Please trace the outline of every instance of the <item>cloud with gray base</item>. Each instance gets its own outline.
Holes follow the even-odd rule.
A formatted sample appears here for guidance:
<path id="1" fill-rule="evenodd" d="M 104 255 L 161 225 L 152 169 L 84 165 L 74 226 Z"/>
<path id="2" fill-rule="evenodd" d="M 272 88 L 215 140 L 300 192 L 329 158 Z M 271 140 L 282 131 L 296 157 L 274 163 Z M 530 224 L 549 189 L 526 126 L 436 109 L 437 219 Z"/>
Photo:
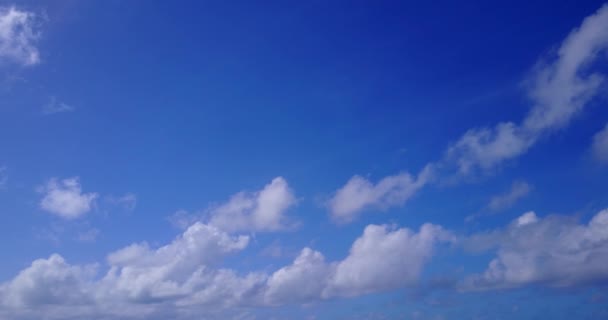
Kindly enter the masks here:
<path id="1" fill-rule="evenodd" d="M 0 7 L 0 62 L 10 62 L 25 66 L 37 65 L 40 61 L 40 55 L 36 45 L 40 33 L 38 29 L 39 20 L 36 14 L 32 12 L 20 10 L 13 6 L 9 7 Z"/>
<path id="2" fill-rule="evenodd" d="M 347 297 L 389 290 L 415 284 L 424 266 L 430 259 L 437 244 L 449 240 L 451 236 L 439 226 L 425 224 L 417 232 L 409 229 L 383 225 L 369 225 L 353 244 L 347 257 L 341 261 L 327 262 L 321 253 L 306 247 L 292 263 L 269 274 L 263 272 L 242 273 L 221 267 L 222 260 L 229 255 L 238 253 L 248 246 L 251 237 L 242 235 L 233 236 L 214 226 L 196 222 L 168 244 L 155 248 L 144 242 L 132 244 L 107 255 L 108 270 L 99 276 L 100 264 L 72 265 L 56 253 L 47 258 L 36 260 L 11 280 L 0 285 L 0 315 L 12 319 L 28 319 L 44 316 L 48 320 L 74 318 L 100 319 L 115 318 L 125 319 L 158 318 L 169 315 L 173 319 L 189 319 L 212 318 L 223 311 L 248 306 L 271 306 L 295 303 L 300 304 L 337 297 Z"/>
<path id="3" fill-rule="evenodd" d="M 461 290 L 481 290 L 515 288 L 535 284 L 553 287 L 572 287 L 595 283 L 605 283 L 608 279 L 608 208 L 599 212 L 587 223 L 581 224 L 573 217 L 553 215 L 541 219 L 533 212 L 528 212 L 515 219 L 507 227 L 490 232 L 474 235 L 464 241 L 465 247 L 477 251 L 496 250 L 496 257 L 492 259 L 483 273 L 470 276 L 461 285 Z"/>

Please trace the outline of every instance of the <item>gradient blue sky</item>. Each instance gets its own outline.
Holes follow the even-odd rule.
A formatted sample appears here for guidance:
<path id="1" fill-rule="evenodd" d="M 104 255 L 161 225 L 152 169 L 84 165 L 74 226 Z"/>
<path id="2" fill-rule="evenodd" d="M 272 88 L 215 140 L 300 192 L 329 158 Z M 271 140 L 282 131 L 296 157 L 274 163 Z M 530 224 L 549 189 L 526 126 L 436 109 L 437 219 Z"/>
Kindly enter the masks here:
<path id="1" fill-rule="evenodd" d="M 266 1 L 0 1 L 0 300 L 1 319 L 608 319 L 608 124 L 608 6 L 600 1 L 431 1 Z"/>

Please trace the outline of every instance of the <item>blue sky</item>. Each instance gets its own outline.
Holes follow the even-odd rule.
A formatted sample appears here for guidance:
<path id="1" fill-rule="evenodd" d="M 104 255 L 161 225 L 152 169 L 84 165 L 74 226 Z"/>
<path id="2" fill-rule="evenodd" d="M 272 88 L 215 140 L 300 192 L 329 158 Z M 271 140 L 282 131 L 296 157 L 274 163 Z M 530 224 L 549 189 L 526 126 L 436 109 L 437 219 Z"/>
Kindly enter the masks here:
<path id="1" fill-rule="evenodd" d="M 604 184 L 608 175 L 608 63 L 608 6 L 599 1 L 434 2 L 426 4 L 397 1 L 326 1 L 253 3 L 249 1 L 96 1 L 1 1 L 0 11 L 0 319 L 574 319 L 604 319 L 608 317 L 608 195 Z"/>

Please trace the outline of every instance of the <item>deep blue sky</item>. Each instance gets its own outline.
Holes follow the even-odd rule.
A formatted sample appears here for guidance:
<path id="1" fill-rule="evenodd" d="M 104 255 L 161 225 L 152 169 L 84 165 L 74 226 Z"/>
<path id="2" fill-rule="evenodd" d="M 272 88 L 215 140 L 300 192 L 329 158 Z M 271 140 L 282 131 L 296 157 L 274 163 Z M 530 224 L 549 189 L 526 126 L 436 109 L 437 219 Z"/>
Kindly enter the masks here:
<path id="1" fill-rule="evenodd" d="M 14 278 L 34 261 L 58 253 L 74 268 L 98 262 L 92 286 L 115 265 L 107 255 L 131 244 L 147 242 L 152 251 L 164 246 L 184 232 L 175 222 L 177 215 L 188 220 L 182 228 L 199 221 L 229 235 L 250 236 L 248 245 L 211 266 L 233 270 L 241 276 L 257 271 L 267 277 L 293 262 L 305 246 L 321 252 L 330 266 L 346 258 L 367 225 L 390 225 L 388 233 L 405 227 L 415 234 L 425 222 L 441 226 L 451 236 L 437 244 L 412 281 L 393 287 L 377 287 L 382 280 L 374 279 L 372 288 L 300 298 L 281 303 L 241 301 L 217 311 L 223 317 L 256 316 L 260 319 L 356 319 L 479 319 L 601 319 L 608 316 L 605 272 L 559 284 L 567 270 L 581 270 L 579 260 L 565 266 L 560 259 L 563 247 L 530 253 L 538 275 L 469 287 L 466 280 L 484 272 L 491 260 L 515 247 L 515 240 L 503 235 L 494 249 L 472 254 L 467 242 L 484 233 L 513 233 L 514 220 L 530 210 L 554 232 L 540 233 L 537 243 L 559 243 L 564 230 L 579 230 L 608 205 L 606 160 L 601 156 L 608 144 L 593 138 L 608 123 L 606 85 L 598 85 L 566 123 L 535 132 L 522 124 L 535 105 L 574 107 L 532 97 L 537 76 L 567 60 L 558 54 L 571 33 L 604 5 L 602 1 L 421 2 L 405 1 L 177 1 L 21 1 L 0 1 L 5 21 L 10 9 L 29 16 L 15 25 L 37 33 L 19 44 L 0 22 L 0 261 L 0 316 L 29 319 L 24 310 L 37 310 Z M 246 228 L 212 222 L 234 194 L 244 191 L 253 198 L 276 177 L 284 178 L 294 198 L 280 212 L 289 222 L 277 228 L 245 221 Z M 489 129 L 509 120 L 517 126 L 516 137 L 528 146 L 474 172 L 459 171 L 458 160 L 448 154 L 468 130 Z M 365 190 L 354 196 L 338 197 L 356 174 L 374 187 L 387 177 L 410 174 L 413 179 L 430 163 L 434 176 L 406 196 L 398 194 L 401 184 L 380 190 Z M 572 76 L 585 79 L 594 72 L 601 78 L 606 70 L 608 39 L 599 35 L 590 52 L 572 50 L 572 55 L 598 54 Z M 174 299 L 161 300 L 148 317 L 192 319 Z M 69 298 L 39 294 L 52 319 L 68 319 Z M 76 178 L 79 191 L 47 207 L 44 203 L 67 179 Z M 607 236 L 597 236 L 593 251 L 579 248 L 578 256 L 608 261 Z M 349 221 L 336 220 L 338 198 L 349 205 L 365 198 L 367 202 L 349 212 Z M 547 83 L 552 98 L 568 91 L 564 79 Z M 11 49 L 35 51 L 40 57 L 29 63 Z M 411 248 L 393 253 L 398 261 L 412 261 Z M 256 215 L 256 210 L 244 209 L 228 220 Z M 526 266 L 505 264 L 512 273 L 525 272 Z M 607 20 L 597 19 L 597 34 L 608 28 Z M 85 208 L 75 210 L 70 201 L 85 201 Z M 87 311 L 85 318 L 103 317 L 103 313 Z M 573 232 L 574 239 L 587 244 L 585 236 Z M 509 198 L 519 184 L 527 190 Z M 46 286 L 54 287 L 54 279 L 45 279 Z M 5 297 L 21 297 L 17 304 Z M 498 157 L 493 148 L 485 155 Z M 80 197 L 95 194 L 89 202 Z M 457 149 L 467 156 L 471 149 Z"/>

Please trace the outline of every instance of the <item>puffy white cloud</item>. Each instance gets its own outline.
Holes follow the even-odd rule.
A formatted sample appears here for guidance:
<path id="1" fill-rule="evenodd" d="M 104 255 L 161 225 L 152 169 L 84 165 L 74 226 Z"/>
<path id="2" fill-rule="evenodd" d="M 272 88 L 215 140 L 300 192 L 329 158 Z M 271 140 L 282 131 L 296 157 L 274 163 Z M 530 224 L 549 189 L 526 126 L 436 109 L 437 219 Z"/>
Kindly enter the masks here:
<path id="1" fill-rule="evenodd" d="M 605 58 L 608 47 L 608 5 L 605 5 L 594 14 L 586 18 L 579 28 L 575 29 L 563 42 L 554 59 L 539 62 L 526 83 L 529 96 L 533 105 L 521 124 L 510 122 L 500 123 L 493 128 L 479 128 L 469 130 L 454 144 L 448 149 L 446 158 L 457 165 L 460 173 L 467 174 L 477 170 L 486 171 L 495 168 L 504 162 L 522 155 L 543 136 L 555 130 L 565 127 L 578 112 L 596 96 L 605 81 L 605 75 L 591 71 L 590 67 L 599 58 Z"/>
<path id="2" fill-rule="evenodd" d="M 227 255 L 244 249 L 250 239 L 246 236 L 232 236 L 216 227 L 199 223 L 194 224 L 168 244 L 155 249 L 145 243 L 133 244 L 108 255 L 109 270 L 99 278 L 96 265 L 85 266 L 71 265 L 58 255 L 36 261 L 12 280 L 0 286 L 0 315 L 13 319 L 35 319 L 43 314 L 46 319 L 84 318 L 91 319 L 117 318 L 124 319 L 160 319 L 169 317 L 176 319 L 221 318 L 222 312 L 249 306 L 260 306 L 308 303 L 317 300 L 343 296 L 353 296 L 415 284 L 423 266 L 430 258 L 435 244 L 448 239 L 450 235 L 438 226 L 426 224 L 418 232 L 386 226 L 370 225 L 354 243 L 345 260 L 328 263 L 321 253 L 308 248 L 303 249 L 293 263 L 268 275 L 262 272 L 240 273 L 234 270 L 221 268 L 220 262 Z"/>
<path id="3" fill-rule="evenodd" d="M 418 281 L 423 267 L 432 257 L 434 247 L 438 242 L 449 241 L 453 237 L 439 226 L 431 224 L 424 224 L 417 233 L 405 228 L 393 229 L 385 225 L 370 225 L 366 227 L 362 236 L 356 240 L 352 246 L 348 257 L 338 263 L 325 295 L 353 296 L 392 289 L 414 284 Z"/>
<path id="4" fill-rule="evenodd" d="M 240 192 L 232 196 L 229 201 L 210 210 L 210 218 L 209 223 L 229 232 L 244 231 L 276 231 L 286 229 L 290 227 L 289 223 L 285 215 L 286 211 L 297 203 L 296 199 L 286 180 L 280 176 L 274 179 L 261 190 L 253 193 L 244 192 Z"/>
<path id="5" fill-rule="evenodd" d="M 27 268 L 22 271 L 10 282 L 2 286 L 0 300 L 4 306 L 12 308 L 21 308 L 40 305 L 75 305 L 84 304 L 90 302 L 92 288 L 89 284 L 92 277 L 95 273 L 95 265 L 82 267 L 68 265 L 61 256 L 55 254 L 46 259 L 42 259 L 36 260 Z"/>
<path id="6" fill-rule="evenodd" d="M 97 193 L 83 193 L 78 176 L 61 180 L 54 178 L 49 180 L 45 186 L 40 189 L 45 194 L 39 204 L 42 209 L 51 213 L 67 219 L 73 219 L 81 216 L 91 210 L 93 204 L 98 195 Z"/>
<path id="7" fill-rule="evenodd" d="M 488 209 L 495 211 L 506 209 L 512 206 L 516 202 L 530 193 L 531 187 L 529 184 L 523 181 L 517 181 L 512 184 L 511 188 L 508 192 L 495 196 L 491 198 L 488 204 Z"/>
<path id="8" fill-rule="evenodd" d="M 329 201 L 329 209 L 332 217 L 336 222 L 345 223 L 355 220 L 362 211 L 368 209 L 378 209 L 383 210 L 395 206 L 402 205 L 431 179 L 433 172 L 433 168 L 429 165 L 422 170 L 416 178 L 407 173 L 402 173 L 397 175 L 385 177 L 375 184 L 360 176 L 354 176 L 341 188 L 337 190 L 335 194 Z"/>
<path id="9" fill-rule="evenodd" d="M 518 287 L 531 284 L 541 284 L 549 286 L 573 286 L 608 281 L 608 209 L 598 212 L 587 224 L 580 224 L 574 217 L 550 216 L 540 219 L 532 212 L 528 212 L 514 220 L 508 227 L 490 233 L 475 235 L 467 241 L 483 244 L 481 249 L 497 248 L 497 256 L 490 262 L 486 272 L 469 277 L 462 285 L 463 290 L 477 290 Z"/>
<path id="10" fill-rule="evenodd" d="M 216 264 L 227 254 L 244 249 L 247 245 L 249 240 L 247 236 L 232 237 L 214 227 L 200 223 L 195 223 L 171 243 L 155 250 L 151 249 L 148 244 L 144 243 L 132 245 L 110 254 L 107 259 L 111 267 L 102 284 L 108 288 L 112 296 L 122 296 L 135 301 L 153 301 L 157 299 L 166 299 L 192 293 L 195 282 L 200 281 L 199 277 L 208 276 L 207 268 Z"/>
<path id="11" fill-rule="evenodd" d="M 306 247 L 295 260 L 292 265 L 287 266 L 278 270 L 271 275 L 268 280 L 268 289 L 265 298 L 268 303 L 273 304 L 281 303 L 304 302 L 316 300 L 320 299 L 324 290 L 328 284 L 328 280 L 333 268 L 325 262 L 324 256 L 319 252 Z"/>
<path id="12" fill-rule="evenodd" d="M 603 163 L 608 163 L 608 123 L 603 129 L 594 135 L 592 145 L 592 151 L 595 158 L 599 161 Z"/>
<path id="13" fill-rule="evenodd" d="M 39 37 L 39 33 L 37 30 L 37 18 L 35 14 L 31 12 L 19 10 L 14 7 L 5 7 L 0 9 L 0 62 L 4 61 L 8 61 L 27 66 L 36 64 L 40 62 L 39 52 L 35 45 Z"/>
<path id="14" fill-rule="evenodd" d="M 292 264 L 277 271 L 270 276 L 266 293 L 266 301 L 270 303 L 299 301 L 304 302 L 335 297 L 349 297 L 414 285 L 419 279 L 423 267 L 430 259 L 437 243 L 453 240 L 451 234 L 438 226 L 430 224 L 424 224 L 417 233 L 405 228 L 397 229 L 384 225 L 370 225 L 365 228 L 363 235 L 354 242 L 347 257 L 343 260 L 328 264 L 321 253 L 305 248 Z"/>

